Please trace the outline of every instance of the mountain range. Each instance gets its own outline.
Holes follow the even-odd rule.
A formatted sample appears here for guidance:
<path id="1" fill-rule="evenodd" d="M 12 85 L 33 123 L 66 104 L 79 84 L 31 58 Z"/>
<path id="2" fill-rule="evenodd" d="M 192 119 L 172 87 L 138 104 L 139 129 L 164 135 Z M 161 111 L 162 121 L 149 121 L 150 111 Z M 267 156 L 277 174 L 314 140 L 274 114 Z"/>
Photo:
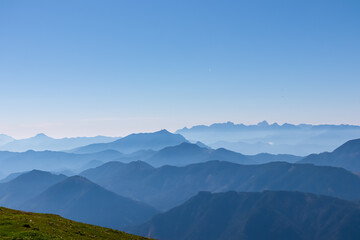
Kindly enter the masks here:
<path id="1" fill-rule="evenodd" d="M 158 209 L 166 210 L 182 203 L 200 191 L 222 192 L 231 190 L 242 191 L 283 190 L 309 192 L 337 197 L 351 200 L 360 199 L 360 180 L 359 176 L 340 168 L 324 166 L 317 166 L 310 164 L 293 164 L 282 162 L 274 162 L 265 164 L 253 165 L 242 165 L 228 162 L 216 161 L 194 164 L 182 167 L 166 166 L 155 168 L 144 162 L 139 161 L 126 164 L 119 162 L 110 162 L 96 168 L 87 170 L 79 174 L 103 187 L 120 195 L 144 202 Z"/>
<path id="2" fill-rule="evenodd" d="M 330 153 L 314 154 L 304 158 L 292 155 L 282 154 L 276 155 L 265 153 L 254 155 L 245 155 L 222 148 L 213 149 L 201 143 L 191 143 L 179 135 L 161 131 L 122 139 L 121 147 L 129 149 L 126 154 L 112 148 L 100 152 L 84 153 L 44 151 L 10 152 L 0 152 L 0 165 L 3 170 L 14 172 L 0 182 L 0 205 L 23 210 L 44 213 L 54 213 L 73 220 L 116 229 L 129 229 L 134 233 L 161 239 L 263 239 L 267 237 L 275 239 L 345 239 L 358 236 L 359 232 L 356 227 L 360 206 L 360 176 L 357 172 L 359 159 L 360 139 L 350 140 Z M 78 176 L 68 177 L 64 175 L 37 170 L 31 170 L 31 167 L 54 170 L 87 169 Z M 166 146 L 157 150 L 155 144 Z M 177 140 L 181 143 L 172 146 Z M 166 139 L 174 140 L 167 143 Z M 132 161 L 138 159 L 144 161 Z"/>
<path id="3" fill-rule="evenodd" d="M 133 233 L 162 240 L 197 240 L 201 239 L 214 240 L 234 240 L 238 239 L 251 240 L 276 239 L 299 240 L 323 240 L 346 239 L 360 239 L 360 206 L 354 203 L 330 197 L 298 192 L 266 191 L 261 193 L 247 192 L 230 192 L 213 194 L 209 192 L 201 192 L 183 204 L 164 213 L 157 215 L 148 222 L 131 230 Z"/>
<path id="4" fill-rule="evenodd" d="M 184 166 L 190 164 L 204 162 L 214 160 L 218 160 L 232 162 L 240 164 L 256 164 L 277 161 L 294 162 L 298 161 L 303 158 L 294 155 L 282 154 L 277 155 L 269 154 L 264 153 L 255 155 L 245 155 L 222 148 L 217 149 L 213 149 L 199 146 L 198 144 L 194 144 L 187 142 L 180 143 L 181 144 L 164 148 L 158 151 L 155 151 L 151 154 L 147 153 L 143 156 L 137 156 L 137 159 L 133 160 L 139 160 L 144 161 L 155 167 L 166 165 L 179 166 Z M 121 157 L 119 160 L 122 161 Z"/>
<path id="5" fill-rule="evenodd" d="M 182 166 L 194 163 L 198 163 L 213 160 L 219 160 L 233 162 L 243 164 L 252 164 L 265 163 L 275 161 L 296 162 L 303 158 L 302 157 L 285 154 L 279 154 L 277 155 L 264 153 L 255 155 L 245 155 L 222 148 L 216 149 L 212 149 L 198 142 L 196 143 L 183 142 L 178 145 L 166 147 L 157 151 L 153 150 L 142 150 L 132 153 L 119 156 L 116 160 L 126 163 L 140 160 L 148 163 L 151 165 L 156 167 L 165 165 Z M 111 152 L 116 150 L 107 150 Z"/>
<path id="6" fill-rule="evenodd" d="M 211 160 L 221 160 L 240 163 L 245 164 L 252 164 L 255 162 L 240 153 L 233 152 L 225 149 L 219 149 L 215 150 L 201 147 L 196 144 L 193 144 L 186 142 L 181 143 L 181 144 L 164 148 L 156 152 L 148 158 L 142 159 L 151 165 L 154 166 L 172 165 L 173 166 L 183 166 L 194 163 L 205 162 Z"/>
<path id="7" fill-rule="evenodd" d="M 0 171 L 4 177 L 12 173 L 28 171 L 35 169 L 63 173 L 67 175 L 74 175 L 85 169 L 96 167 L 109 161 L 115 161 L 128 162 L 140 160 L 147 162 L 154 166 L 170 165 L 179 166 L 183 166 L 189 164 L 203 162 L 211 160 L 220 160 L 244 164 L 253 164 L 264 163 L 274 161 L 280 161 L 295 162 L 301 159 L 301 157 L 283 154 L 277 155 L 267 154 L 249 155 L 245 155 L 221 148 L 219 149 L 212 149 L 198 142 L 196 144 L 190 143 L 185 139 L 181 138 L 179 140 L 180 144 L 175 146 L 167 146 L 159 150 L 140 150 L 136 152 L 125 154 L 119 152 L 113 149 L 90 153 L 78 153 L 50 151 L 38 151 L 16 152 L 0 151 Z M 164 138 L 157 133 L 147 134 L 145 138 L 157 140 L 161 140 L 166 145 L 166 138 L 178 138 L 178 136 L 167 132 Z M 131 138 L 126 137 L 121 140 L 124 145 L 131 145 L 135 148 L 140 149 L 144 146 L 141 142 L 138 146 Z M 138 134 L 137 137 L 142 138 Z"/>
<path id="8" fill-rule="evenodd" d="M 318 153 L 332 150 L 337 146 L 351 139 L 360 138 L 360 126 L 352 125 L 319 125 L 303 124 L 295 125 L 286 123 L 281 125 L 276 123 L 270 124 L 264 121 L 255 125 L 235 124 L 231 122 L 223 123 L 216 123 L 208 126 L 200 125 L 189 128 L 181 129 L 175 132 L 181 134 L 190 141 L 200 141 L 213 148 L 224 148 L 245 154 L 252 155 L 265 152 L 275 154 L 288 154 L 304 156 L 314 153 Z"/>
<path id="9" fill-rule="evenodd" d="M 59 151 L 71 149 L 91 144 L 96 143 L 102 143 L 111 142 L 120 138 L 118 137 L 107 137 L 103 136 L 89 137 L 84 137 L 64 138 L 58 139 L 52 138 L 42 133 L 40 133 L 33 137 L 22 139 L 17 140 L 5 135 L 0 135 L 0 151 L 24 152 L 29 150 L 40 151 L 48 150 L 53 151 Z"/>

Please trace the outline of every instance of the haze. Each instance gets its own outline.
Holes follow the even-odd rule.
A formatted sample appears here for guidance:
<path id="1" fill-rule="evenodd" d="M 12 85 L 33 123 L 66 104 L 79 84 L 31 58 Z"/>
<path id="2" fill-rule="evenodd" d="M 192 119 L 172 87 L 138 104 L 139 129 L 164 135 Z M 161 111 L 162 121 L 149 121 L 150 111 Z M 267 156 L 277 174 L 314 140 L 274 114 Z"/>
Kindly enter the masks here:
<path id="1" fill-rule="evenodd" d="M 73 1 L 16 1 L 6 0 L 0 2 L 0 132 L 19 138 L 31 136 L 43 132 L 53 137 L 106 135 L 111 136 L 123 136 L 135 132 L 149 132 L 165 128 L 172 132 L 185 126 L 231 121 L 238 123 L 254 124 L 260 121 L 322 124 L 322 123 L 359 125 L 360 53 L 359 43 L 360 3 L 356 1 L 245 1 L 140 1 Z"/>

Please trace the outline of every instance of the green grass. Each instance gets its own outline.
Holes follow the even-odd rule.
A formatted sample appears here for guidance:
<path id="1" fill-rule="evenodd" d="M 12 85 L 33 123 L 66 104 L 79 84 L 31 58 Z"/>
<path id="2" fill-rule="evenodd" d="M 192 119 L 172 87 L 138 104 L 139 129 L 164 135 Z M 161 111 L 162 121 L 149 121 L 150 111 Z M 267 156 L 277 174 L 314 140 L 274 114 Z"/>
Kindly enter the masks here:
<path id="1" fill-rule="evenodd" d="M 72 221 L 53 214 L 45 214 L 31 213 L 14 210 L 0 207 L 0 239 L 23 240 L 29 239 L 42 240 L 57 240 L 72 239 L 76 240 L 89 239 L 116 239 L 133 240 L 148 239 L 145 238 L 110 229 L 92 225 Z"/>

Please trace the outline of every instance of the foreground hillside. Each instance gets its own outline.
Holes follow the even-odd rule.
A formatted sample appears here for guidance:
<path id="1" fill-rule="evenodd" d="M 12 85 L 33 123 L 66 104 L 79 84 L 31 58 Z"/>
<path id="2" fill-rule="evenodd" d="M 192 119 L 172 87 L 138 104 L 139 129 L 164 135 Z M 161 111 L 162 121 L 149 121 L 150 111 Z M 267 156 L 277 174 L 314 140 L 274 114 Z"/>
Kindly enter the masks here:
<path id="1" fill-rule="evenodd" d="M 162 240 L 233 240 L 237 239 L 252 240 L 277 239 L 296 240 L 331 240 L 360 239 L 360 210 L 358 204 L 330 197 L 316 195 L 308 193 L 275 191 L 266 191 L 261 193 L 250 192 L 246 193 L 229 192 L 212 194 L 208 192 L 201 192 L 180 206 L 158 215 L 143 225 L 133 229 L 134 233 Z"/>
<path id="2" fill-rule="evenodd" d="M 84 239 L 127 239 L 131 240 L 144 239 L 145 238 L 128 234 L 126 233 L 96 226 L 75 222 L 56 215 L 46 214 L 40 214 L 23 212 L 0 207 L 0 239 L 35 239 L 39 240 L 60 239 L 75 239 L 79 240 Z"/>

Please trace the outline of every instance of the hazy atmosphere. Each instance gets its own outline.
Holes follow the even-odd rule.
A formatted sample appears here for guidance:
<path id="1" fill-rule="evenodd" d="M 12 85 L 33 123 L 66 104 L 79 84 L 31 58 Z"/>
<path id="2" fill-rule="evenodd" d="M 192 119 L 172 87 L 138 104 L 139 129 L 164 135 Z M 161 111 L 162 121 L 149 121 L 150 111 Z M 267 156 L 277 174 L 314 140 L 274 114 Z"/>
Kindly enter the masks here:
<path id="1" fill-rule="evenodd" d="M 165 0 L 0 0 L 0 239 L 63 240 L 354 240 L 360 240 L 360 2 L 356 0 Z"/>
<path id="2" fill-rule="evenodd" d="M 236 123 L 255 124 L 266 119 L 269 123 L 360 124 L 359 101 L 360 43 L 360 3 L 355 1 L 126 1 L 0 1 L 0 52 L 1 110 L 0 132 L 19 138 L 33 136 L 41 131 L 53 137 L 106 135 L 113 136 L 123 136 L 133 132 L 149 132 L 165 128 L 174 131 L 185 126 L 232 121 Z"/>

